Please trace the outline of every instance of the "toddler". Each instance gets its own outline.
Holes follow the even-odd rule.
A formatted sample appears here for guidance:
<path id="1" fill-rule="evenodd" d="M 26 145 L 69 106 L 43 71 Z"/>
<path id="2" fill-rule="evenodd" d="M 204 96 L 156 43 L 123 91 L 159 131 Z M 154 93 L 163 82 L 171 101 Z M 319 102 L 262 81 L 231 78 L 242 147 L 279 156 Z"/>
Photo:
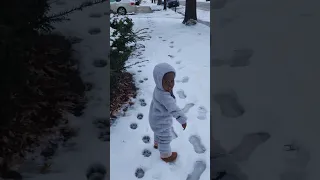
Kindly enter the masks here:
<path id="1" fill-rule="evenodd" d="M 159 149 L 161 159 L 166 162 L 172 162 L 176 160 L 177 156 L 177 152 L 171 152 L 170 141 L 171 143 L 173 133 L 172 120 L 173 116 L 182 126 L 184 130 L 187 125 L 187 118 L 183 112 L 176 104 L 175 97 L 173 93 L 174 81 L 176 73 L 174 68 L 170 65 L 166 63 L 160 63 L 154 67 L 153 74 L 154 79 L 156 86 L 153 93 L 153 98 L 151 104 L 150 103 L 149 120 L 150 126 L 154 133 L 154 148 Z"/>

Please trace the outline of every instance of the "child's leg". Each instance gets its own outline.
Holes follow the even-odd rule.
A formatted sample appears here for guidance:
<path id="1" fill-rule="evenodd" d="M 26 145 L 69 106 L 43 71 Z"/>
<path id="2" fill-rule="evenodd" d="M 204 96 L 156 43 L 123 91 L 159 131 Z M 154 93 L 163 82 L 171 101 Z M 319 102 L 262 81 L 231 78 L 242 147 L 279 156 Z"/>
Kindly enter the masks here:
<path id="1" fill-rule="evenodd" d="M 171 156 L 172 155 L 171 148 L 170 144 L 172 139 L 171 129 L 170 129 L 166 130 L 167 131 L 160 133 L 162 134 L 157 135 L 158 141 L 158 146 L 160 153 L 161 158 L 167 158 Z"/>

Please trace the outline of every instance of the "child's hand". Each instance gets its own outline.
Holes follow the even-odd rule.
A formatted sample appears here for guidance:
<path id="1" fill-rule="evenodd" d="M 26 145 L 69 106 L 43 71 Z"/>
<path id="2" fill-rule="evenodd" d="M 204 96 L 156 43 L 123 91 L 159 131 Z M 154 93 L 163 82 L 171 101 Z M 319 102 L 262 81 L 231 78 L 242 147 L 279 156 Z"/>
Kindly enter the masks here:
<path id="1" fill-rule="evenodd" d="M 187 123 L 183 124 L 182 125 L 183 129 L 185 130 L 186 126 L 187 128 Z"/>

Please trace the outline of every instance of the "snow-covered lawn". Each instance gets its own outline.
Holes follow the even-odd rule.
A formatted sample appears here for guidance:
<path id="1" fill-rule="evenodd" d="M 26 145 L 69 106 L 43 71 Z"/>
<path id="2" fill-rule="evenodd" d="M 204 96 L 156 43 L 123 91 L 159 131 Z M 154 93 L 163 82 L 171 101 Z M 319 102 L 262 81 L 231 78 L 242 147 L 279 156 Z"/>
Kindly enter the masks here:
<path id="1" fill-rule="evenodd" d="M 139 14 L 131 16 L 135 24 L 135 29 L 148 28 L 149 34 L 152 38 L 149 40 L 139 42 L 146 47 L 136 51 L 142 51 L 140 56 L 129 59 L 128 64 L 148 60 L 148 61 L 133 66 L 129 71 L 135 74 L 134 77 L 139 90 L 135 104 L 127 111 L 123 117 L 119 117 L 113 127 L 111 127 L 110 162 L 111 180 L 124 179 L 136 179 L 135 175 L 147 180 L 157 179 L 170 180 L 186 180 L 188 175 L 191 175 L 189 180 L 198 180 L 198 175 L 200 180 L 206 180 L 210 179 L 210 68 L 210 28 L 201 24 L 195 26 L 189 27 L 182 24 L 182 16 L 172 11 L 161 11 L 150 14 Z M 178 152 L 178 158 L 175 164 L 167 164 L 161 160 L 158 150 L 153 149 L 153 133 L 149 126 L 148 117 L 149 106 L 152 98 L 153 90 L 155 86 L 152 73 L 154 65 L 162 62 L 166 62 L 172 65 L 177 70 L 176 83 L 174 90 L 177 99 L 178 105 L 186 111 L 189 119 L 187 129 L 183 131 L 181 126 L 174 119 L 174 129 L 178 137 L 172 141 L 172 150 Z"/>
<path id="2" fill-rule="evenodd" d="M 80 64 L 79 68 L 84 82 L 91 82 L 93 86 L 92 90 L 86 94 L 89 101 L 82 117 L 76 117 L 72 115 L 66 115 L 72 126 L 79 129 L 78 136 L 68 142 L 65 146 L 60 148 L 50 162 L 47 173 L 39 174 L 41 168 L 40 165 L 42 160 L 36 158 L 36 161 L 28 161 L 21 166 L 19 170 L 24 177 L 28 177 L 34 180 L 68 180 L 86 180 L 86 170 L 94 163 L 99 163 L 108 167 L 109 163 L 108 155 L 109 143 L 100 139 L 106 138 L 106 134 L 102 129 L 100 133 L 98 129 L 94 124 L 98 118 L 104 120 L 110 116 L 107 110 L 109 99 L 107 95 L 109 87 L 109 83 L 106 79 L 108 72 L 107 67 L 97 67 L 93 64 L 99 63 L 104 64 L 109 52 L 108 51 L 109 42 L 107 41 L 109 34 L 109 29 L 107 26 L 109 22 L 109 17 L 104 15 L 104 12 L 108 12 L 107 3 L 91 6 L 68 16 L 72 20 L 62 23 L 54 24 L 58 31 L 67 36 L 76 36 L 83 40 L 79 43 L 73 45 L 75 59 L 79 60 Z M 62 10 L 68 10 L 73 7 L 78 6 L 81 1 L 75 0 L 70 0 L 58 5 L 53 2 L 52 12 L 59 12 Z M 99 134 L 104 135 L 99 139 Z"/>

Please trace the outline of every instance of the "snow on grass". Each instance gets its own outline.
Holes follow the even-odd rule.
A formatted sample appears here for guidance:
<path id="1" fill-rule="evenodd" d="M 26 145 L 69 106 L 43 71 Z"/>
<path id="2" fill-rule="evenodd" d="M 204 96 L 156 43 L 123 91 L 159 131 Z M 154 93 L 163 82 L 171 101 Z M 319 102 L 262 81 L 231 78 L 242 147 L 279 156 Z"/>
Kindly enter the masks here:
<path id="1" fill-rule="evenodd" d="M 134 28 L 138 29 L 145 28 L 149 28 L 150 40 L 138 42 L 145 46 L 145 50 L 139 49 L 143 54 L 139 57 L 133 57 L 126 63 L 130 64 L 146 60 L 150 61 L 138 64 L 129 69 L 130 72 L 135 73 L 134 78 L 139 89 L 135 104 L 127 111 L 126 116 L 118 118 L 115 126 L 111 127 L 110 164 L 110 179 L 136 179 L 136 176 L 143 176 L 143 179 L 166 179 L 185 180 L 189 174 L 194 178 L 199 174 L 201 180 L 206 180 L 210 178 L 210 85 L 210 29 L 206 26 L 201 24 L 191 27 L 186 26 L 181 23 L 181 15 L 177 14 L 172 11 L 162 11 L 149 14 L 143 14 L 131 16 L 135 24 Z M 174 120 L 174 128 L 178 137 L 171 142 L 173 151 L 177 151 L 179 155 L 176 164 L 172 165 L 162 162 L 158 150 L 153 149 L 153 133 L 149 126 L 148 117 L 149 106 L 152 98 L 153 90 L 155 86 L 152 74 L 153 68 L 157 63 L 166 62 L 171 64 L 177 70 L 176 83 L 174 90 L 176 96 L 178 105 L 182 108 L 189 109 L 186 115 L 189 117 L 188 126 L 184 132 L 180 124 Z M 146 138 L 150 141 L 145 143 Z M 194 106 L 189 104 L 194 102 Z M 141 113 L 143 116 L 141 120 Z"/>
<path id="2" fill-rule="evenodd" d="M 20 172 L 26 177 L 32 178 L 34 180 L 41 180 L 45 179 L 49 180 L 66 179 L 86 180 L 86 170 L 94 163 L 100 163 L 101 165 L 108 166 L 109 162 L 107 153 L 109 148 L 109 143 L 101 140 L 97 137 L 101 134 L 107 134 L 103 130 L 99 131 L 93 123 L 98 119 L 105 119 L 109 117 L 109 113 L 106 107 L 109 101 L 108 95 L 109 83 L 104 77 L 108 77 L 108 70 L 104 67 L 97 67 L 93 65 L 96 59 L 104 61 L 108 55 L 108 47 L 109 45 L 107 40 L 110 35 L 107 25 L 109 22 L 108 16 L 104 16 L 104 12 L 108 12 L 107 6 L 107 2 L 87 8 L 69 15 L 70 21 L 55 24 L 56 30 L 66 36 L 76 36 L 82 39 L 80 43 L 72 45 L 75 51 L 74 58 L 79 60 L 79 66 L 80 74 L 84 82 L 89 82 L 93 83 L 93 87 L 91 91 L 86 94 L 88 100 L 87 107 L 84 111 L 84 115 L 80 117 L 76 117 L 70 114 L 66 115 L 71 125 L 79 130 L 77 137 L 73 138 L 68 142 L 66 147 L 61 147 L 51 161 L 46 174 L 39 174 L 41 167 L 37 164 L 27 160 L 27 162 L 21 166 Z M 56 4 L 53 3 L 52 12 L 55 13 L 78 6 L 81 1 L 72 1 Z M 95 16 L 91 16 L 94 12 Z"/>

